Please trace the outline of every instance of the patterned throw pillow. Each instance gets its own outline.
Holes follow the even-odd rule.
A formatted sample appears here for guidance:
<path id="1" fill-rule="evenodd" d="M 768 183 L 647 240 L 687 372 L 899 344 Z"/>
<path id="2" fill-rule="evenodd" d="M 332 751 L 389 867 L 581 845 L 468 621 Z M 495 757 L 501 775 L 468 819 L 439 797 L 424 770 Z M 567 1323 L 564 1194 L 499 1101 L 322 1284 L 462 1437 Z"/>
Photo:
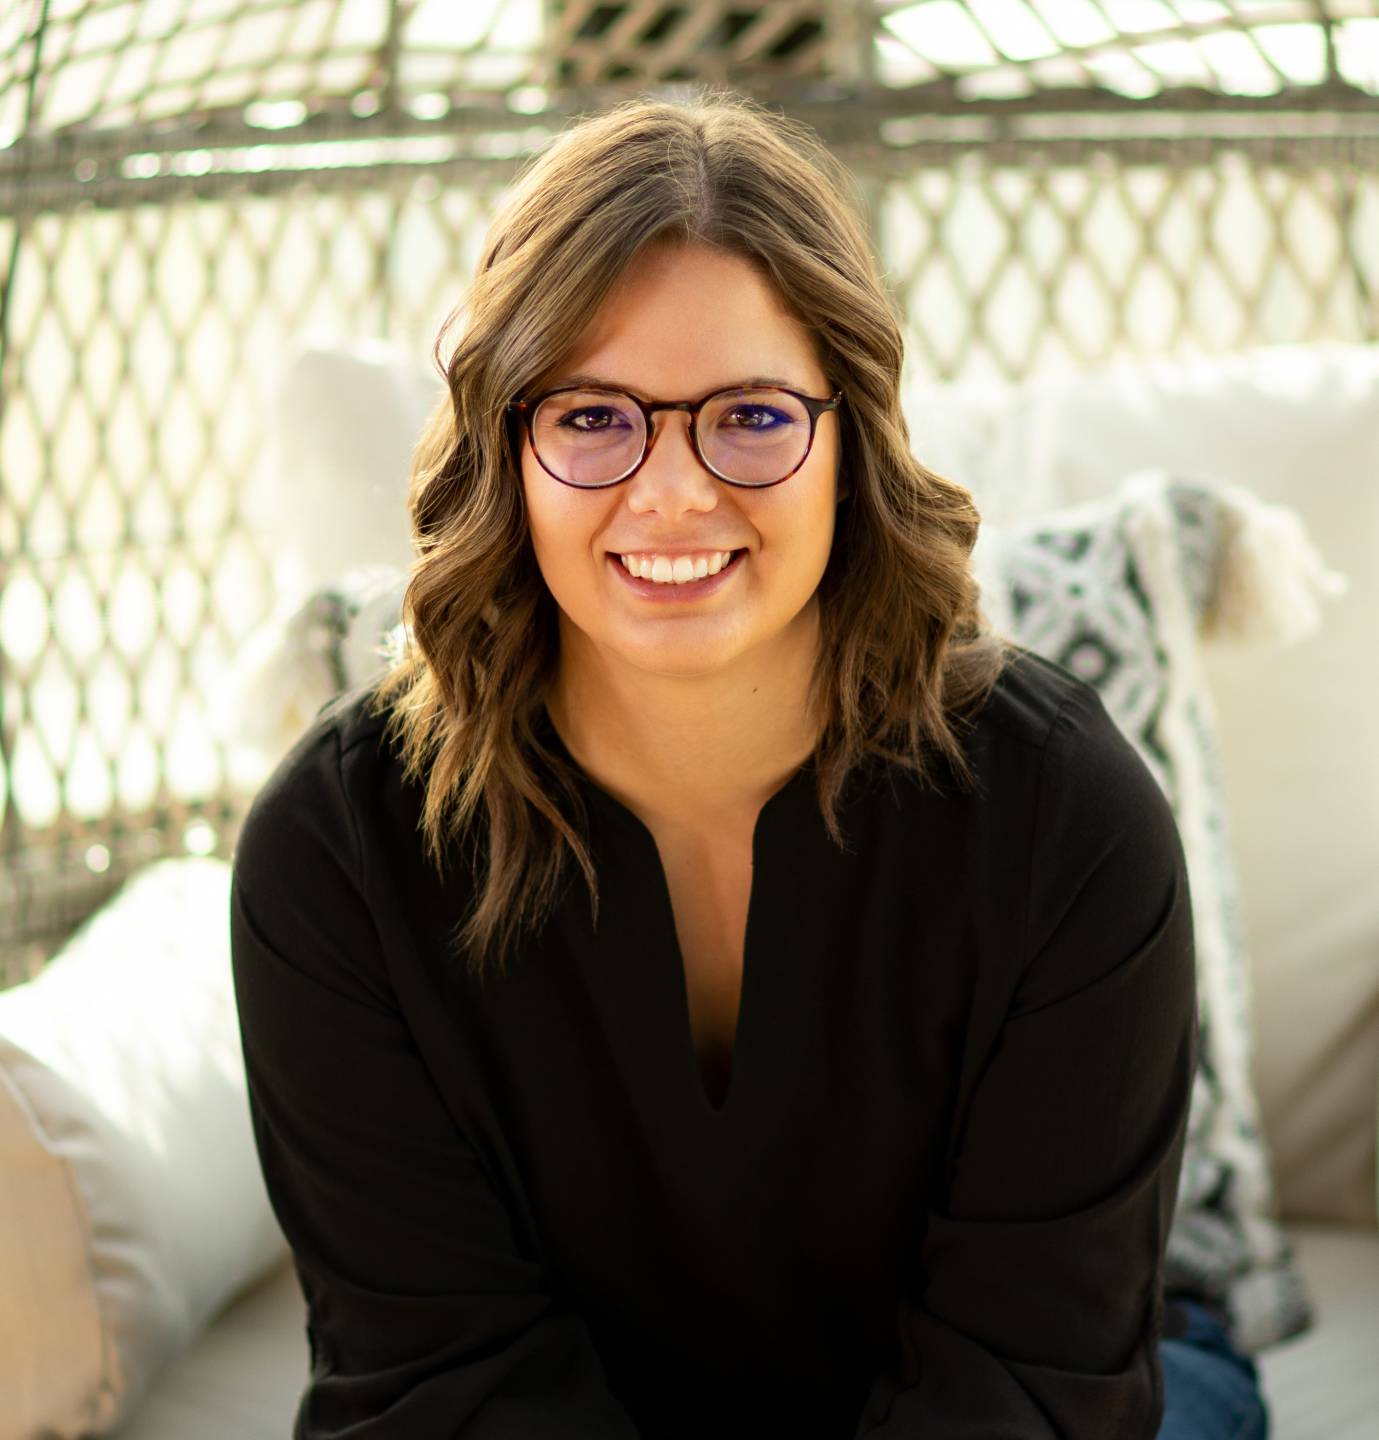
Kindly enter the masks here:
<path id="1" fill-rule="evenodd" d="M 999 630 L 1094 685 L 1113 719 L 1149 766 L 1174 808 L 1188 863 L 1197 951 L 1201 1056 L 1193 1090 L 1183 1169 L 1167 1253 L 1166 1292 L 1203 1298 L 1223 1310 L 1234 1342 L 1248 1354 L 1311 1327 L 1314 1313 L 1277 1216 L 1271 1169 L 1250 1074 L 1251 1025 L 1248 963 L 1218 766 L 1213 713 L 1199 662 L 1199 636 L 1209 634 L 1247 640 L 1296 638 L 1316 626 L 1319 595 L 1338 592 L 1345 582 L 1327 571 L 1290 512 L 1263 505 L 1240 487 L 1148 470 L 1129 477 L 1108 497 L 1005 528 L 985 527 L 974 562 L 988 615 Z"/>
<path id="2" fill-rule="evenodd" d="M 1297 638 L 1320 622 L 1319 596 L 1337 588 L 1289 510 L 1261 504 L 1239 487 L 1152 471 L 1131 476 L 1107 498 L 1006 528 L 984 525 L 973 561 L 988 616 L 999 630 L 1088 681 L 1160 783 L 1175 810 L 1189 868 L 1197 949 L 1201 1045 L 1177 1206 L 1168 1244 L 1166 1291 L 1208 1299 L 1224 1312 L 1235 1344 L 1248 1353 L 1310 1328 L 1314 1313 L 1277 1217 L 1273 1182 L 1249 1069 L 1251 1031 L 1247 960 L 1216 757 L 1213 718 L 1198 658 L 1199 635 L 1217 634 L 1243 641 Z M 399 613 L 407 576 L 384 566 L 351 571 L 276 625 L 242 694 L 240 713 L 278 730 L 257 737 L 264 749 L 281 753 L 321 705 L 370 679 L 405 641 Z"/>

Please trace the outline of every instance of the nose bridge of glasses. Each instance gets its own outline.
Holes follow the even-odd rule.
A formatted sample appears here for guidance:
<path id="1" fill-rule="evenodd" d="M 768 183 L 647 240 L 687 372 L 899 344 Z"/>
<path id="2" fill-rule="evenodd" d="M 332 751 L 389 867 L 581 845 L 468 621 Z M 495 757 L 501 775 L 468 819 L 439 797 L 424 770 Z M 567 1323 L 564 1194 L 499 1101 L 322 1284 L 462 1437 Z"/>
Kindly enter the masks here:
<path id="1" fill-rule="evenodd" d="M 694 450 L 694 431 L 700 407 L 698 403 L 690 401 L 654 402 L 645 406 L 645 430 L 644 445 L 647 455 L 654 448 L 659 434 L 666 427 L 658 422 L 658 412 L 684 412 L 686 417 L 682 430 L 687 444 Z"/>
<path id="2" fill-rule="evenodd" d="M 678 476 L 672 483 L 678 485 L 692 470 L 697 478 L 690 482 L 697 493 L 702 485 L 709 484 L 719 478 L 704 459 L 697 442 L 695 427 L 702 402 L 680 401 L 676 402 L 655 402 L 647 405 L 645 416 L 647 427 L 644 434 L 642 456 L 629 477 L 634 487 L 640 488 L 647 485 L 655 487 L 665 481 L 657 479 L 657 464 L 652 457 L 663 426 L 657 426 L 658 411 L 684 412 L 685 418 L 681 427 L 684 450 L 678 457 L 672 453 L 666 461 L 671 467 L 671 474 Z M 690 461 L 689 470 L 682 469 L 686 460 Z"/>

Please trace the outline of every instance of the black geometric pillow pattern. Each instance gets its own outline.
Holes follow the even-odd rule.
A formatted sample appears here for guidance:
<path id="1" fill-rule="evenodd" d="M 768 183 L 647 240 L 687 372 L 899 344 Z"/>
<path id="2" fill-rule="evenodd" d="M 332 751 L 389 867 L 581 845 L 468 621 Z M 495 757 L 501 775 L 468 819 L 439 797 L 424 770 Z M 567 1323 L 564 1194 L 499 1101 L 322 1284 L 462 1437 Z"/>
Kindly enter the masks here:
<path id="1" fill-rule="evenodd" d="M 1157 779 L 1174 810 L 1188 863 L 1196 943 L 1201 1044 L 1176 1209 L 1167 1247 L 1165 1291 L 1205 1300 L 1223 1315 L 1235 1344 L 1249 1354 L 1311 1327 L 1315 1315 L 1276 1212 L 1270 1163 L 1250 1074 L 1251 1018 L 1248 968 L 1239 891 L 1228 835 L 1211 704 L 1199 663 L 1199 633 L 1211 623 L 1212 605 L 1234 548 L 1225 543 L 1251 521 L 1238 488 L 1151 471 L 1131 476 L 1108 496 L 984 535 L 980 575 L 986 612 L 1000 631 L 1087 681 Z"/>
<path id="2" fill-rule="evenodd" d="M 1111 716 L 1147 763 L 1174 808 L 1189 867 L 1198 967 L 1200 1058 L 1192 1093 L 1184 1161 L 1166 1260 L 1166 1293 L 1202 1298 L 1222 1313 L 1237 1347 L 1249 1353 L 1310 1328 L 1315 1316 L 1276 1214 L 1273 1183 L 1249 1069 L 1251 1034 L 1248 973 L 1238 887 L 1228 838 L 1211 708 L 1198 660 L 1198 634 L 1209 627 L 1229 548 L 1225 541 L 1251 522 L 1238 488 L 1142 471 L 1104 499 L 1054 512 L 1020 526 L 985 526 L 974 560 L 988 617 L 1007 635 L 1094 685 Z M 279 654 L 275 671 L 295 687 L 291 708 L 277 707 L 261 691 L 269 672 L 262 667 L 243 713 L 280 714 L 288 726 L 274 747 L 283 751 L 308 719 L 336 693 L 366 683 L 406 642 L 400 615 L 406 575 L 389 567 L 370 566 L 351 572 L 309 598 L 280 629 L 291 655 Z"/>

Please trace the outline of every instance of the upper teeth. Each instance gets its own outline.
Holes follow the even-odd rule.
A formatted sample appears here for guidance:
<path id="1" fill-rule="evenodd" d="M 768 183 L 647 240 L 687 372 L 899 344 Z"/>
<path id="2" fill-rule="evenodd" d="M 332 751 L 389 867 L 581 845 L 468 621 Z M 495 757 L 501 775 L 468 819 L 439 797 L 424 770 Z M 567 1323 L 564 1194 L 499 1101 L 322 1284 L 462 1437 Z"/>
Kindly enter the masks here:
<path id="1" fill-rule="evenodd" d="M 620 557 L 625 567 L 632 575 L 658 583 L 682 584 L 717 573 L 731 559 L 732 551 L 719 551 L 693 556 L 668 557 L 663 555 L 639 555 L 625 554 Z"/>

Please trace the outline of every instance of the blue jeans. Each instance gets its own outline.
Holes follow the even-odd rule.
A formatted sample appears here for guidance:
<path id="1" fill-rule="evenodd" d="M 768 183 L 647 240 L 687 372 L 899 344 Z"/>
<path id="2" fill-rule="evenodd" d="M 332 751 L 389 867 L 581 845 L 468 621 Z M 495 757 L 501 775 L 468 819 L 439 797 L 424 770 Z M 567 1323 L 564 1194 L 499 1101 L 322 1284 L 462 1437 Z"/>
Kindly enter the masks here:
<path id="1" fill-rule="evenodd" d="M 1260 1390 L 1257 1367 L 1251 1359 L 1231 1346 L 1226 1328 L 1213 1312 L 1195 1300 L 1177 1299 L 1172 1302 L 1187 1312 L 1187 1332 L 1179 1337 L 1163 1336 L 1160 1349 L 1164 1378 L 1165 1409 L 1157 1440 L 1268 1440 L 1270 1420 L 1267 1404 Z"/>

